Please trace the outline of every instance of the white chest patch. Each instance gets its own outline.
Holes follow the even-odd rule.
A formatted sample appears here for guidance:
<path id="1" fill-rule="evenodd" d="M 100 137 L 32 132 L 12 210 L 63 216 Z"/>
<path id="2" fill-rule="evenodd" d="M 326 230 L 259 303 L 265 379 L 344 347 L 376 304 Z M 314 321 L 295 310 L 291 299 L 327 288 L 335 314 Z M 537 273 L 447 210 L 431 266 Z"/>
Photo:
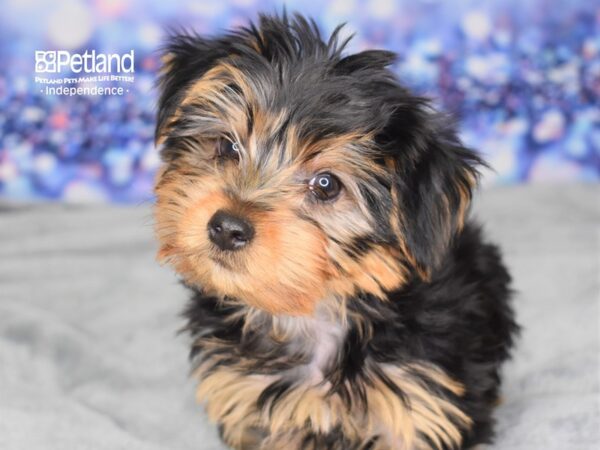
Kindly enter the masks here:
<path id="1" fill-rule="evenodd" d="M 312 381 L 319 383 L 323 380 L 323 375 L 327 368 L 334 362 L 339 352 L 346 334 L 346 330 L 340 323 L 321 318 L 309 319 L 308 330 L 311 340 L 310 345 L 312 345 L 310 362 L 305 366 Z"/>
<path id="2" fill-rule="evenodd" d="M 290 352 L 304 354 L 307 362 L 304 364 L 289 370 L 288 374 L 295 378 L 302 378 L 306 384 L 318 384 L 323 382 L 324 374 L 337 358 L 347 332 L 347 328 L 339 318 L 323 307 L 316 310 L 314 315 L 310 317 L 281 317 L 274 319 L 273 327 L 277 334 L 283 337 Z"/>

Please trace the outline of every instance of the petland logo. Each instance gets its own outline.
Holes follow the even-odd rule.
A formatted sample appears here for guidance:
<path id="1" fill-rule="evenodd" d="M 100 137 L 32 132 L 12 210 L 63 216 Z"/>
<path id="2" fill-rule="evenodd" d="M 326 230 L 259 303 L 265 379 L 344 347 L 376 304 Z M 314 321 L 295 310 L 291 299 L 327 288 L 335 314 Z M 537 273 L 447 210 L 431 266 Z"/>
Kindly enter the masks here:
<path id="1" fill-rule="evenodd" d="M 72 54 L 68 51 L 35 51 L 35 69 L 36 73 L 60 73 L 67 67 L 72 73 L 81 73 L 82 71 L 86 73 L 134 73 L 134 49 L 124 55 L 97 53 L 93 49 L 90 53 L 87 49 L 83 54 L 75 53 Z"/>
<path id="2" fill-rule="evenodd" d="M 135 66 L 135 58 L 134 49 L 124 54 L 108 54 L 87 50 L 83 53 L 74 53 L 64 50 L 57 51 L 35 51 L 35 83 L 41 85 L 40 93 L 47 95 L 74 96 L 97 96 L 116 95 L 120 96 L 128 94 L 130 90 L 120 84 L 134 82 Z"/>

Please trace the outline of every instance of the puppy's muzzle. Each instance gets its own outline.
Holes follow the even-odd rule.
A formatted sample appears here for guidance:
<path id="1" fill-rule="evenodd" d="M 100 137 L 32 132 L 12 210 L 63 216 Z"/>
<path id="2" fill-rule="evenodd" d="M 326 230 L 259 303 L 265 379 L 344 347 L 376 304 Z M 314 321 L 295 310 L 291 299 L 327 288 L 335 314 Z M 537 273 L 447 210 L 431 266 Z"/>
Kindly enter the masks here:
<path id="1" fill-rule="evenodd" d="M 224 210 L 218 210 L 209 221 L 208 226 L 208 231 L 209 239 L 220 249 L 224 251 L 233 251 L 238 250 L 248 245 L 253 238 L 255 233 L 254 228 L 250 222 L 242 217 L 233 214 Z"/>

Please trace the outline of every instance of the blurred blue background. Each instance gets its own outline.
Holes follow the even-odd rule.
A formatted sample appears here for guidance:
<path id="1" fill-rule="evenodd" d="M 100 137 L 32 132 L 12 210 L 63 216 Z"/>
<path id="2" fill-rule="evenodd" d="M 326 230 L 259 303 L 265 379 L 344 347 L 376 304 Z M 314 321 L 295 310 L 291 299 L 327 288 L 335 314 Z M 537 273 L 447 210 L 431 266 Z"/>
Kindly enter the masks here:
<path id="1" fill-rule="evenodd" d="M 437 0 L 390 1 L 386 0 L 295 0 L 285 2 L 288 12 L 298 11 L 314 17 L 324 33 L 330 33 L 339 22 L 347 22 L 344 34 L 356 33 L 348 51 L 382 47 L 399 53 L 399 61 L 393 68 L 404 82 L 418 92 L 435 98 L 440 107 L 459 116 L 463 141 L 482 152 L 496 171 L 485 174 L 485 184 L 581 181 L 600 180 L 600 2 L 592 0 L 449 1 Z M 260 12 L 282 11 L 282 2 L 251 0 L 191 1 L 55 0 L 13 0 L 0 2 L 0 196 L 12 199 L 53 199 L 69 201 L 139 202 L 151 198 L 152 179 L 159 162 L 153 139 L 156 92 L 153 85 L 158 64 L 156 50 L 160 45 L 166 26 L 187 25 L 202 33 L 211 34 L 249 23 Z M 108 53 L 123 53 L 135 49 L 136 80 L 124 96 L 52 96 L 40 94 L 40 86 L 34 83 L 34 54 L 36 50 L 68 50 L 81 53 L 87 49 Z"/>

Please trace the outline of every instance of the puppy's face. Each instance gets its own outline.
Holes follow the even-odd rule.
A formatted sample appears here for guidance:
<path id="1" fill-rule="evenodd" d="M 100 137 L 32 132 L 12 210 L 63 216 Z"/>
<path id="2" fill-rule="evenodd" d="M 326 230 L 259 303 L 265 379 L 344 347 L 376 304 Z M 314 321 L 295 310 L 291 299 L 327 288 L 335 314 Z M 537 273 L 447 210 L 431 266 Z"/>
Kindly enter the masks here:
<path id="1" fill-rule="evenodd" d="M 385 52 L 368 52 L 343 58 L 334 36 L 326 45 L 314 27 L 299 17 L 292 22 L 277 18 L 262 18 L 259 28 L 251 28 L 213 41 L 191 36 L 173 36 L 166 53 L 157 130 L 164 164 L 156 182 L 156 228 L 160 245 L 159 258 L 170 262 L 189 284 L 197 285 L 213 295 L 230 297 L 275 314 L 309 314 L 321 299 L 367 293 L 384 298 L 386 292 L 399 288 L 412 270 L 424 277 L 434 268 L 461 221 L 470 196 L 475 157 L 460 146 L 451 131 L 443 127 L 421 99 L 413 97 L 398 85 L 386 68 L 393 56 Z"/>

